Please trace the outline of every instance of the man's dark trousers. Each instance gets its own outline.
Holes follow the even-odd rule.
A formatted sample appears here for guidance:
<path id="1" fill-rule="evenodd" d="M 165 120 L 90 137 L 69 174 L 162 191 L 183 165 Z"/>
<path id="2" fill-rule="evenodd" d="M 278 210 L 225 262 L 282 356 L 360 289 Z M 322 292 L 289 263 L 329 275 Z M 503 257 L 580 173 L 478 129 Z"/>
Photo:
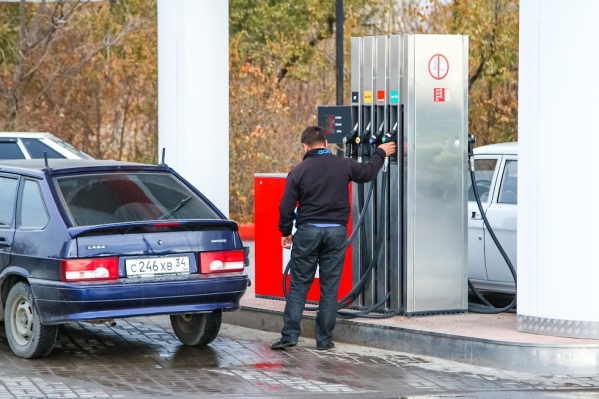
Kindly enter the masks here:
<path id="1" fill-rule="evenodd" d="M 347 235 L 347 230 L 345 226 L 329 227 L 317 227 L 313 225 L 308 224 L 299 226 L 293 238 L 293 244 L 291 256 L 291 276 L 290 289 L 284 312 L 284 325 L 282 331 L 282 339 L 291 342 L 297 342 L 301 333 L 300 323 L 307 295 L 315 276 L 318 262 L 319 271 L 320 289 L 319 309 L 317 313 L 315 334 L 317 346 L 327 346 L 331 341 L 337 313 L 337 298 L 346 251 Z"/>

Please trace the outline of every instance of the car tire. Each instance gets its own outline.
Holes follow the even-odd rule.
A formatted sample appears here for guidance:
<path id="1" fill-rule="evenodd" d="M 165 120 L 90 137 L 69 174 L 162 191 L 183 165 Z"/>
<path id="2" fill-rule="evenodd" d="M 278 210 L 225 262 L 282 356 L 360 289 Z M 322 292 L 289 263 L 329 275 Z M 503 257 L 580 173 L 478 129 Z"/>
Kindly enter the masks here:
<path id="1" fill-rule="evenodd" d="M 219 332 L 222 318 L 222 310 L 217 310 L 210 313 L 170 315 L 171 324 L 178 339 L 184 344 L 190 346 L 206 346 L 215 340 Z"/>
<path id="2" fill-rule="evenodd" d="M 42 324 L 30 286 L 23 282 L 19 282 L 12 287 L 8 295 L 5 306 L 5 330 L 8 342 L 11 349 L 16 356 L 27 359 L 44 357 L 48 355 L 53 349 L 57 334 L 58 326 L 54 325 L 50 326 Z"/>

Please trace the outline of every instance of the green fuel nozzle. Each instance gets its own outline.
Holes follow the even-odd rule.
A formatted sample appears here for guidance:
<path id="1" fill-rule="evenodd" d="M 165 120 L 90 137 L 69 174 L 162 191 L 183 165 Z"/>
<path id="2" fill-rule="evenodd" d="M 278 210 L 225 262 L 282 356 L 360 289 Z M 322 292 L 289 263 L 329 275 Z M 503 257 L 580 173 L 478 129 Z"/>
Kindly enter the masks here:
<path id="1" fill-rule="evenodd" d="M 381 137 L 381 143 L 385 143 L 395 141 L 397 140 L 398 127 L 398 123 L 396 122 L 393 127 L 392 131 L 385 134 Z"/>

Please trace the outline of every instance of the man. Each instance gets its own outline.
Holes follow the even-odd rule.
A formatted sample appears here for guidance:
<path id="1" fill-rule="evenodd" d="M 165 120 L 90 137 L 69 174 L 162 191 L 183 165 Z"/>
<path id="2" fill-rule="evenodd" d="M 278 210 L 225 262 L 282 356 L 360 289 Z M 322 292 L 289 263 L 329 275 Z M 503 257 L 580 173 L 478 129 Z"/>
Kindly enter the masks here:
<path id="1" fill-rule="evenodd" d="M 346 252 L 347 232 L 347 224 L 350 214 L 350 206 L 348 188 L 350 181 L 361 183 L 374 180 L 383 165 L 385 158 L 396 152 L 396 146 L 394 142 L 382 144 L 376 150 L 368 163 L 360 163 L 348 158 L 342 158 L 332 154 L 328 149 L 324 130 L 317 126 L 310 126 L 301 134 L 301 141 L 305 151 L 305 155 L 302 162 L 292 169 L 287 178 L 284 194 L 280 204 L 279 230 L 282 234 L 282 247 L 289 249 L 293 245 L 291 256 L 291 278 L 290 289 L 284 312 L 284 324 L 281 338 L 272 345 L 272 349 L 282 349 L 295 346 L 301 333 L 300 323 L 308 291 L 313 281 L 318 264 L 319 268 L 320 290 L 319 307 L 316 318 L 316 338 L 317 350 L 333 349 L 332 334 L 337 314 L 337 296 Z M 293 237 L 292 231 L 294 218 L 298 229 Z"/>

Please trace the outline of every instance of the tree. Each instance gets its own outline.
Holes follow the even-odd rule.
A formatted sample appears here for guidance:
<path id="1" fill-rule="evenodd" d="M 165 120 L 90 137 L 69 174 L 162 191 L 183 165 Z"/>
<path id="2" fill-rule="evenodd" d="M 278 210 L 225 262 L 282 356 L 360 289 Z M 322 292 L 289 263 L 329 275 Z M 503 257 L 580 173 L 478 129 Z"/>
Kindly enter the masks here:
<path id="1" fill-rule="evenodd" d="M 471 36 L 469 91 L 470 109 L 469 121 L 471 131 L 478 136 L 480 144 L 517 140 L 518 82 L 518 44 L 519 22 L 518 2 L 513 0 L 479 0 L 474 2 L 455 1 L 452 11 L 455 26 L 451 32 L 461 31 Z"/>
<path id="2" fill-rule="evenodd" d="M 156 0 L 128 0 L 94 3 L 78 0 L 61 0 L 54 3 L 24 4 L 0 4 L 0 32 L 4 40 L 0 41 L 0 96 L 4 101 L 0 105 L 2 130 L 50 131 L 97 157 L 149 160 L 155 158 L 156 134 Z"/>
<path id="3" fill-rule="evenodd" d="M 441 0 L 431 0 L 425 7 L 417 3 L 409 3 L 407 14 L 412 16 L 411 29 L 421 33 L 440 33 L 468 35 L 470 40 L 469 75 L 469 130 L 477 136 L 477 145 L 517 140 L 518 78 L 518 40 L 519 4 L 517 0 L 454 0 L 449 2 Z"/>
<path id="4" fill-rule="evenodd" d="M 318 105 L 335 103 L 335 93 L 334 0 L 324 3 L 319 0 L 292 1 L 286 0 L 230 0 L 230 210 L 231 218 L 240 221 L 251 221 L 253 217 L 253 174 L 259 172 L 287 172 L 300 161 L 303 155 L 299 138 L 301 131 L 308 125 L 317 124 L 316 113 Z M 345 24 L 346 46 L 349 46 L 349 37 L 368 34 L 373 27 L 367 23 L 373 14 L 380 11 L 384 5 L 382 1 L 345 0 L 346 17 Z M 349 85 L 349 70 L 345 70 L 346 80 Z M 345 48 L 345 55 L 349 58 L 349 47 Z"/>

